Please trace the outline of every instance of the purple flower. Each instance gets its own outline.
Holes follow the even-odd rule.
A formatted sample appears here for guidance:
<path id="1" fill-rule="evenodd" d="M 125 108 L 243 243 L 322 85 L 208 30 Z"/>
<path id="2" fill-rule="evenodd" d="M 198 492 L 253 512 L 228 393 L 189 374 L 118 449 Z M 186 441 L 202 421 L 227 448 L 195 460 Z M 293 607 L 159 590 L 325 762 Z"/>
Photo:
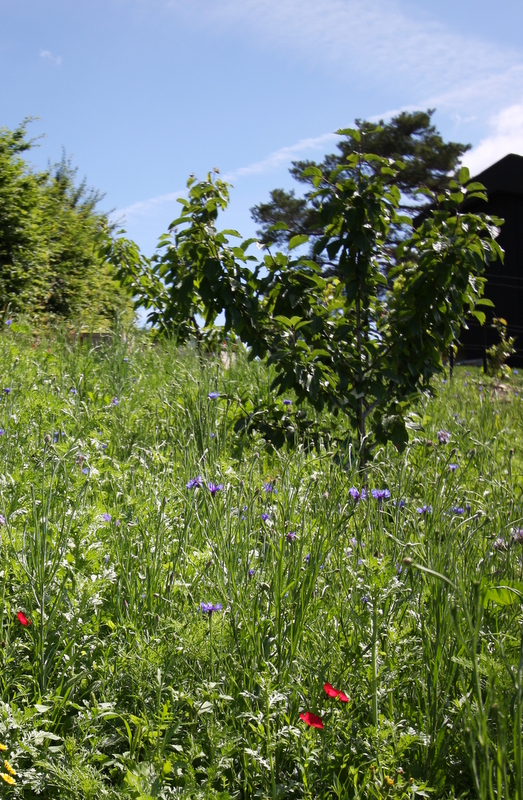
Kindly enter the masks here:
<path id="1" fill-rule="evenodd" d="M 222 491 L 223 487 L 223 484 L 215 484 L 211 482 L 208 483 L 208 488 L 210 492 L 213 497 L 217 494 L 215 493 Z"/>
<path id="2" fill-rule="evenodd" d="M 113 397 L 111 401 L 111 405 L 115 406 L 119 404 L 119 401 L 117 397 Z"/>
<path id="3" fill-rule="evenodd" d="M 70 391 L 71 394 L 75 395 L 77 394 L 77 390 L 75 388 L 71 388 Z"/>
<path id="4" fill-rule="evenodd" d="M 7 319 L 9 320 L 6 320 L 5 324 L 9 326 L 13 324 L 13 320 L 11 319 Z"/>
<path id="5" fill-rule="evenodd" d="M 403 508 L 405 505 L 405 501 L 402 499 L 398 501 L 394 500 L 392 504 L 396 507 Z"/>
<path id="6" fill-rule="evenodd" d="M 5 435 L 5 431 L 4 429 L 0 429 L 0 436 L 1 436 Z"/>
<path id="7" fill-rule="evenodd" d="M 128 357 L 124 357 L 123 360 L 125 362 L 129 362 L 129 358 Z"/>
<path id="8" fill-rule="evenodd" d="M 421 507 L 417 507 L 416 512 L 417 510 L 417 514 L 424 515 L 428 513 L 432 513 L 432 505 L 424 505 Z"/>
<path id="9" fill-rule="evenodd" d="M 349 493 L 351 496 L 356 502 L 360 500 L 365 500 L 367 495 L 366 494 L 366 490 L 362 488 L 361 493 L 357 488 L 353 487 L 352 486 L 349 490 Z"/>
<path id="10" fill-rule="evenodd" d="M 463 515 L 464 511 L 463 507 L 452 507 L 451 512 L 455 515 Z"/>
<path id="11" fill-rule="evenodd" d="M 213 400 L 215 400 L 219 398 L 221 393 L 213 391 L 208 394 L 208 399 Z"/>
<path id="12" fill-rule="evenodd" d="M 9 395 L 11 392 L 11 388 L 10 388 L 7 387 L 3 389 L 3 392 L 7 395 Z"/>
<path id="13" fill-rule="evenodd" d="M 519 543 L 519 544 L 523 545 L 523 529 L 515 529 L 513 532 L 513 536 L 515 543 Z"/>
<path id="14" fill-rule="evenodd" d="M 307 554 L 304 558 L 304 559 L 308 564 L 310 561 L 310 556 L 311 558 L 310 554 Z"/>
<path id="15" fill-rule="evenodd" d="M 266 522 L 265 521 L 269 520 L 270 516 L 270 515 L 266 513 L 262 513 L 261 516 L 262 521 Z"/>
<path id="16" fill-rule="evenodd" d="M 451 435 L 448 431 L 444 430 L 439 430 L 437 433 L 437 437 L 440 444 L 446 444 L 450 441 Z"/>
<path id="17" fill-rule="evenodd" d="M 102 517 L 103 521 L 108 522 L 110 522 L 112 518 L 112 516 L 108 513 L 107 512 L 102 515 Z"/>
<path id="18" fill-rule="evenodd" d="M 106 450 L 108 445 L 106 443 L 102 443 L 101 446 L 101 448 L 105 450 L 105 448 Z"/>
<path id="19" fill-rule="evenodd" d="M 287 541 L 292 542 L 296 539 L 296 532 L 292 531 L 289 531 L 286 535 L 286 537 Z"/>
<path id="20" fill-rule="evenodd" d="M 453 472 L 458 469 L 458 464 L 449 464 L 448 467 L 451 472 Z"/>
<path id="21" fill-rule="evenodd" d="M 496 538 L 493 544 L 494 549 L 498 551 L 504 551 L 508 549 L 508 542 L 504 539 L 501 537 L 497 537 L 499 538 Z"/>
<path id="22" fill-rule="evenodd" d="M 200 606 L 202 613 L 210 615 L 214 612 L 222 610 L 222 604 L 218 603 L 214 604 L 201 602 Z"/>
<path id="23" fill-rule="evenodd" d="M 0 526 L 5 526 L 5 522 L 6 523 L 4 515 L 0 514 Z"/>
<path id="24" fill-rule="evenodd" d="M 518 375 L 519 373 L 520 372 L 516 369 L 513 369 L 513 374 Z"/>
<path id="25" fill-rule="evenodd" d="M 88 467 L 84 467 L 82 470 L 83 474 L 89 474 L 89 469 Z"/>
<path id="26" fill-rule="evenodd" d="M 290 406 L 292 404 L 292 400 L 288 399 L 284 399 L 283 401 L 283 405 Z"/>
<path id="27" fill-rule="evenodd" d="M 198 475 L 197 477 L 189 480 L 186 484 L 186 488 L 189 489 L 193 489 L 201 487 L 203 483 L 201 475 Z"/>
<path id="28" fill-rule="evenodd" d="M 251 567 L 248 571 L 248 574 L 251 579 L 254 576 L 255 572 L 256 571 L 252 568 Z"/>
<path id="29" fill-rule="evenodd" d="M 274 493 L 277 491 L 276 490 L 272 482 L 266 482 L 264 485 L 263 490 L 267 493 Z"/>
<path id="30" fill-rule="evenodd" d="M 380 502 L 384 499 L 390 499 L 390 491 L 387 489 L 372 489 L 371 491 L 372 497 Z"/>
<path id="31" fill-rule="evenodd" d="M 104 558 L 104 563 L 107 564 L 109 563 L 110 557 L 109 555 L 105 555 Z"/>

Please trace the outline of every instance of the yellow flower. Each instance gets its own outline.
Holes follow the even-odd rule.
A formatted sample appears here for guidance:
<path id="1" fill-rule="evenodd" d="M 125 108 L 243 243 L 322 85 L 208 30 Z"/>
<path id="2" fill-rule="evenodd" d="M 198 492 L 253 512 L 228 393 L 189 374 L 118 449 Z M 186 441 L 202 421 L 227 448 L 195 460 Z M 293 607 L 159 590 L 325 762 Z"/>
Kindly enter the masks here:
<path id="1" fill-rule="evenodd" d="M 392 787 L 394 784 L 394 780 L 390 777 L 385 775 L 385 783 L 388 787 Z"/>
<path id="2" fill-rule="evenodd" d="M 12 785 L 16 784 L 16 782 L 13 777 L 3 772 L 0 772 L 0 778 L 6 783 L 10 785 Z"/>
<path id="3" fill-rule="evenodd" d="M 4 760 L 4 767 L 9 774 L 15 776 L 16 774 L 15 770 L 14 770 L 8 762 L 7 760 Z"/>
<path id="4" fill-rule="evenodd" d="M 5 751 L 7 750 L 7 746 L 1 743 L 0 744 L 0 751 Z"/>

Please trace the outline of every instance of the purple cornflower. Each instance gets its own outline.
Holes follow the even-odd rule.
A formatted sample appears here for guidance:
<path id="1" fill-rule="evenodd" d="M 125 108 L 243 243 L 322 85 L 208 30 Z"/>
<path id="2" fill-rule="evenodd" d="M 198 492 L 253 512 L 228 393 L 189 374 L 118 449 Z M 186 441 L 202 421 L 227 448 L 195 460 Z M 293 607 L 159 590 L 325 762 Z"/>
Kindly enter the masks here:
<path id="1" fill-rule="evenodd" d="M 365 488 L 360 491 L 356 488 L 352 486 L 349 490 L 350 495 L 356 502 L 360 500 L 365 500 L 367 495 Z"/>
<path id="2" fill-rule="evenodd" d="M 212 604 L 214 603 L 208 603 L 200 602 L 200 606 L 202 613 L 210 615 L 214 612 L 222 610 L 222 604 L 220 603 Z"/>
<path id="3" fill-rule="evenodd" d="M 266 482 L 264 485 L 263 489 L 267 494 L 276 492 L 276 490 L 272 482 Z"/>
<path id="4" fill-rule="evenodd" d="M 201 487 L 203 482 L 202 479 L 201 475 L 198 475 L 197 477 L 189 480 L 186 484 L 186 488 L 189 489 L 193 489 Z"/>
<path id="5" fill-rule="evenodd" d="M 307 554 L 304 558 L 304 559 L 308 564 L 310 561 L 310 554 Z"/>
<path id="6" fill-rule="evenodd" d="M 270 515 L 266 513 L 262 513 L 261 516 L 262 521 L 266 522 L 265 521 L 269 520 L 270 516 Z"/>
<path id="7" fill-rule="evenodd" d="M 108 522 L 110 522 L 112 518 L 112 516 L 108 513 L 107 512 L 102 515 L 102 517 L 103 521 Z"/>
<path id="8" fill-rule="evenodd" d="M 0 514 L 0 526 L 5 526 L 5 519 L 4 515 Z"/>
<path id="9" fill-rule="evenodd" d="M 398 501 L 394 500 L 392 504 L 396 507 L 403 508 L 405 505 L 405 501 L 402 499 Z"/>
<path id="10" fill-rule="evenodd" d="M 446 444 L 450 441 L 451 435 L 448 431 L 442 429 L 437 432 L 437 437 L 440 444 Z"/>
<path id="11" fill-rule="evenodd" d="M 223 484 L 215 484 L 211 482 L 208 483 L 208 488 L 210 492 L 213 497 L 215 496 L 217 492 L 222 491 L 223 487 Z"/>
<path id="12" fill-rule="evenodd" d="M 213 400 L 215 400 L 219 398 L 221 393 L 213 391 L 208 394 L 208 399 Z"/>
<path id="13" fill-rule="evenodd" d="M 71 388 L 70 391 L 70 392 L 72 395 L 76 395 L 77 394 L 77 390 L 75 388 Z"/>
<path id="14" fill-rule="evenodd" d="M 7 395 L 9 395 L 11 392 L 11 388 L 7 387 L 6 386 L 3 390 L 3 392 Z"/>
<path id="15" fill-rule="evenodd" d="M 283 401 L 283 405 L 290 406 L 292 404 L 292 400 L 288 399 L 284 399 Z"/>
<path id="16" fill-rule="evenodd" d="M 493 544 L 494 549 L 498 551 L 504 551 L 508 549 L 508 542 L 504 539 L 501 537 L 497 537 L 499 538 L 496 538 Z"/>
<path id="17" fill-rule="evenodd" d="M 286 535 L 286 537 L 287 541 L 292 542 L 296 539 L 296 532 L 292 531 L 289 531 Z"/>
<path id="18" fill-rule="evenodd" d="M 5 431 L 4 429 L 0 429 L 0 436 L 1 436 L 5 435 Z"/>
<path id="19" fill-rule="evenodd" d="M 111 405 L 115 406 L 119 404 L 119 401 L 117 397 L 113 397 L 111 401 Z"/>
<path id="20" fill-rule="evenodd" d="M 109 563 L 110 557 L 109 555 L 105 555 L 103 561 L 104 559 L 104 563 L 107 564 Z"/>
<path id="21" fill-rule="evenodd" d="M 13 320 L 11 319 L 7 319 L 9 320 L 6 320 L 5 324 L 9 326 L 13 324 Z"/>
<path id="22" fill-rule="evenodd" d="M 459 465 L 457 464 L 449 464 L 448 467 L 451 472 L 453 472 L 457 469 Z"/>
<path id="23" fill-rule="evenodd" d="M 386 489 L 372 489 L 371 491 L 372 497 L 380 503 L 384 499 L 390 499 L 390 490 Z"/>
<path id="24" fill-rule="evenodd" d="M 125 362 L 129 362 L 129 358 L 128 357 L 124 357 L 123 360 Z"/>
<path id="25" fill-rule="evenodd" d="M 463 507 L 452 507 L 451 512 L 455 515 L 463 515 L 464 511 Z"/>
<path id="26" fill-rule="evenodd" d="M 513 374 L 518 375 L 519 373 L 520 372 L 516 369 L 513 369 Z"/>
<path id="27" fill-rule="evenodd" d="M 421 507 L 417 507 L 416 512 L 417 510 L 417 514 L 424 515 L 428 513 L 432 513 L 432 505 L 424 505 Z"/>
<path id="28" fill-rule="evenodd" d="M 88 467 L 84 467 L 82 470 L 83 474 L 89 474 L 89 469 Z"/>
<path id="29" fill-rule="evenodd" d="M 256 571 L 252 568 L 251 567 L 248 571 L 248 574 L 251 579 L 254 576 L 255 572 Z"/>
<path id="30" fill-rule="evenodd" d="M 513 532 L 513 536 L 515 543 L 519 543 L 519 544 L 523 545 L 523 529 L 515 529 Z"/>

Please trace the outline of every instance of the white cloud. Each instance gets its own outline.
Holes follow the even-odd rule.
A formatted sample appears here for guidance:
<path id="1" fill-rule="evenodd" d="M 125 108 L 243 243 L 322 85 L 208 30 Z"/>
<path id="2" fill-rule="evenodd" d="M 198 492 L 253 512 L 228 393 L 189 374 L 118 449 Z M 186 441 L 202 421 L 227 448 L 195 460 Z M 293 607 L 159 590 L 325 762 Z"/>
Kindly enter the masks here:
<path id="1" fill-rule="evenodd" d="M 223 180 L 228 181 L 239 179 L 243 177 L 265 173 L 290 164 L 293 159 L 310 151 L 324 151 L 324 146 L 338 138 L 335 133 L 327 133 L 320 136 L 303 139 L 292 145 L 284 147 L 272 153 L 263 160 L 246 166 L 240 167 L 221 176 Z M 178 197 L 186 196 L 186 189 L 175 192 L 171 192 L 141 201 L 136 202 L 125 208 L 116 210 L 113 215 L 114 219 L 142 216 L 154 216 L 160 208 L 175 203 Z"/>
<path id="2" fill-rule="evenodd" d="M 470 169 L 472 175 L 479 173 L 509 153 L 523 154 L 523 102 L 506 108 L 492 117 L 489 121 L 491 133 L 485 138 L 471 151 L 464 156 L 464 164 Z"/>
<path id="3" fill-rule="evenodd" d="M 60 66 L 62 61 L 61 56 L 55 56 L 48 50 L 40 50 L 40 58 L 48 60 L 56 66 Z"/>

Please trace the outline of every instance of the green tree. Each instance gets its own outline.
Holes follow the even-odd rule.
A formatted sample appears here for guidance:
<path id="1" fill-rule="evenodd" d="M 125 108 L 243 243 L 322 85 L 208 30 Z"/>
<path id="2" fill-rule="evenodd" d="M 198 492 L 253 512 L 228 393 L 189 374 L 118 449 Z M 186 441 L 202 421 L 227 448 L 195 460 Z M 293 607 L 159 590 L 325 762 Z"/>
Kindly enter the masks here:
<path id="1" fill-rule="evenodd" d="M 347 130 L 339 132 L 352 140 L 353 152 L 332 170 L 309 166 L 304 175 L 315 187 L 311 197 L 318 210 L 318 232 L 310 258 L 292 256 L 293 251 L 308 240 L 305 234 L 294 235 L 288 242 L 287 253 L 269 251 L 251 270 L 247 251 L 250 241 L 231 245 L 238 232 L 216 229 L 217 212 L 227 206 L 228 185 L 210 175 L 203 181 L 189 180 L 189 199 L 180 200 L 184 209 L 163 240 L 164 248 L 145 272 L 139 263 L 127 272 L 140 302 L 153 310 L 149 320 L 182 343 L 197 326 L 195 314 L 202 315 L 208 328 L 222 312 L 225 318 L 225 331 L 234 331 L 248 347 L 251 358 L 266 357 L 275 370 L 273 387 L 277 394 L 294 392 L 300 409 L 288 431 L 292 436 L 304 422 L 307 404 L 319 412 L 325 408 L 348 419 L 365 462 L 376 444 L 391 441 L 401 450 L 407 442 L 408 410 L 421 391 L 430 391 L 430 379 L 442 369 L 442 354 L 456 337 L 469 312 L 484 322 L 484 313 L 475 307 L 482 304 L 484 263 L 503 256 L 496 240 L 498 219 L 460 211 L 465 196 L 486 199 L 481 184 L 468 184 L 469 172 L 464 168 L 446 190 L 432 197 L 436 206 L 419 227 L 401 240 L 393 263 L 386 246 L 392 225 L 408 224 L 408 218 L 400 217 L 401 194 L 396 182 L 402 163 L 360 151 L 361 131 Z M 269 418 L 271 411 L 255 406 L 251 398 L 244 398 L 243 418 L 238 420 L 238 428 L 260 427 L 279 444 L 283 432 Z M 317 257 L 334 269 L 325 271 L 317 262 Z M 387 280 L 383 270 L 390 264 Z"/>
<path id="2" fill-rule="evenodd" d="M 358 152 L 366 152 L 403 163 L 403 168 L 387 178 L 387 182 L 398 187 L 401 193 L 400 210 L 410 216 L 419 213 L 426 204 L 420 200 L 419 189 L 424 188 L 436 195 L 447 189 L 459 166 L 460 158 L 471 146 L 452 142 L 445 142 L 432 122 L 433 109 L 428 111 L 402 112 L 387 123 L 381 121 L 378 126 L 366 121 L 357 120 L 358 141 L 349 135 L 342 137 L 337 145 L 338 153 L 327 155 L 322 163 L 318 164 L 312 161 L 293 161 L 290 173 L 299 182 L 309 187 L 303 197 L 297 197 L 294 190 L 275 189 L 270 194 L 270 201 L 254 206 L 251 210 L 252 218 L 261 226 L 257 233 L 263 243 L 274 243 L 284 247 L 293 236 L 306 234 L 313 241 L 322 234 L 319 199 L 315 193 L 309 168 L 316 167 L 325 173 L 347 164 L 347 158 Z M 389 232 L 389 239 L 393 245 L 401 238 L 400 223 L 394 223 Z M 371 172 L 379 171 L 375 164 L 366 164 L 366 168 Z"/>
<path id="3" fill-rule="evenodd" d="M 39 316 L 52 315 L 73 320 L 80 325 L 99 329 L 108 325 L 116 317 L 132 319 L 132 298 L 117 280 L 115 267 L 103 256 L 104 246 L 114 231 L 107 214 L 96 209 L 103 196 L 88 188 L 85 181 L 77 182 L 77 171 L 65 156 L 56 164 L 41 172 L 32 170 L 22 155 L 34 145 L 26 137 L 26 122 L 14 131 L 0 129 L 0 307 Z"/>

